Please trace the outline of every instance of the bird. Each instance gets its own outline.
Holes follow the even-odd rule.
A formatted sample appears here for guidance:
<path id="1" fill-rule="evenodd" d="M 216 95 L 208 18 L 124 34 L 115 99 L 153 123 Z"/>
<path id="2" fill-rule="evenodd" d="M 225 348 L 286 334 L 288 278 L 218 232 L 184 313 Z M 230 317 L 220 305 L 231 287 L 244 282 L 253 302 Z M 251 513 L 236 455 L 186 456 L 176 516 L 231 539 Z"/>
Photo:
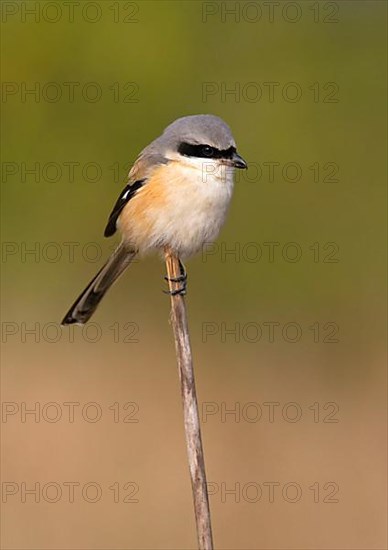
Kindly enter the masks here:
<path id="1" fill-rule="evenodd" d="M 76 300 L 62 320 L 62 325 L 78 324 L 83 325 L 89 320 L 107 291 L 131 263 L 137 254 L 143 254 L 151 250 L 162 251 L 167 247 L 178 257 L 182 276 L 172 280 L 181 283 L 178 289 L 168 293 L 185 293 L 187 276 L 183 261 L 199 252 L 205 243 L 213 242 L 217 237 L 226 217 L 234 186 L 234 169 L 247 169 L 247 163 L 238 153 L 230 127 L 219 117 L 211 114 L 187 115 L 177 119 L 166 127 L 163 133 L 142 150 L 128 174 L 128 183 L 119 196 L 109 216 L 104 235 L 111 238 L 118 230 L 121 235 L 121 242 L 106 262 Z"/>

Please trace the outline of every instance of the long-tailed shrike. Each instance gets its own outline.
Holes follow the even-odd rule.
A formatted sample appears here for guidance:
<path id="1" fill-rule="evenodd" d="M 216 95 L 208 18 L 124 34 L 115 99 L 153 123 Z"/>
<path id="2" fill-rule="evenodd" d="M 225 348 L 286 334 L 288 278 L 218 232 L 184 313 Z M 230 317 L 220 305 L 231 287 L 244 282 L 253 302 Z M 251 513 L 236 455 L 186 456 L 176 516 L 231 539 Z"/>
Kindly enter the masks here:
<path id="1" fill-rule="evenodd" d="M 246 162 L 236 153 L 236 146 L 230 129 L 224 121 L 214 115 L 195 115 L 177 119 L 165 129 L 163 133 L 142 151 L 129 173 L 128 184 L 120 195 L 109 217 L 104 235 L 109 238 L 118 228 L 122 236 L 122 241 L 105 264 L 77 299 L 63 319 L 62 324 L 87 323 L 108 289 L 129 265 L 137 253 L 153 249 L 163 250 L 166 246 L 180 258 L 187 258 L 200 250 L 205 242 L 211 242 L 216 238 L 225 219 L 233 189 L 233 168 L 247 168 Z M 183 286 L 176 292 L 185 292 L 186 272 L 181 263 L 182 275 L 179 279 Z"/>

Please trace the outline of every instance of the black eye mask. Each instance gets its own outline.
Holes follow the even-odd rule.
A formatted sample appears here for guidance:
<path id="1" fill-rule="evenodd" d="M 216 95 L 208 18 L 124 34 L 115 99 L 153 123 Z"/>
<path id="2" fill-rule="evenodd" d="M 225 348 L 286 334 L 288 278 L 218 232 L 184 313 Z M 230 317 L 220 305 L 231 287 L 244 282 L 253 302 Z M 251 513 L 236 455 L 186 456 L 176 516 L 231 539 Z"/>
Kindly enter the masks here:
<path id="1" fill-rule="evenodd" d="M 185 142 L 181 142 L 178 148 L 178 152 L 182 155 L 188 157 L 204 158 L 223 159 L 232 159 L 237 150 L 232 145 L 229 149 L 221 150 L 206 144 L 192 144 Z"/>

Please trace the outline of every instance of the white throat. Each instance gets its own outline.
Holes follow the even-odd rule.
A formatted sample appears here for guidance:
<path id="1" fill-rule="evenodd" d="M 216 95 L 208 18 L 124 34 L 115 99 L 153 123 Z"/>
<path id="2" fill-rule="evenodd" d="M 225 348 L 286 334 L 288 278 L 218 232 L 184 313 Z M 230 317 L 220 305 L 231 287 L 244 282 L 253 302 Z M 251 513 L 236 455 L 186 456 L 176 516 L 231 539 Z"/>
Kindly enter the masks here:
<path id="1" fill-rule="evenodd" d="M 198 172 L 196 179 L 200 176 L 201 181 L 205 184 L 208 184 L 215 181 L 228 185 L 233 185 L 234 167 L 226 164 L 221 159 L 212 159 L 193 157 L 188 157 L 181 155 L 178 153 L 171 153 L 166 156 L 169 160 L 178 162 L 182 168 L 186 168 L 193 169 Z"/>

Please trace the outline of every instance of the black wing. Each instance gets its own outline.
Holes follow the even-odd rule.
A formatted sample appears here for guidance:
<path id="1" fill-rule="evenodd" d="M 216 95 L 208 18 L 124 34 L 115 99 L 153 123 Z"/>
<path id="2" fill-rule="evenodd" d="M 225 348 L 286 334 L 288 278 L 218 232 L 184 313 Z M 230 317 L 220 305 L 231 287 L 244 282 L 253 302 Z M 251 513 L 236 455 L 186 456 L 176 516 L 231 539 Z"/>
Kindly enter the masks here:
<path id="1" fill-rule="evenodd" d="M 136 193 L 144 184 L 145 180 L 139 180 L 127 185 L 121 193 L 115 204 L 111 213 L 106 227 L 104 233 L 104 237 L 109 237 L 113 235 L 116 231 L 116 223 L 119 216 L 122 210 L 126 204 Z"/>

